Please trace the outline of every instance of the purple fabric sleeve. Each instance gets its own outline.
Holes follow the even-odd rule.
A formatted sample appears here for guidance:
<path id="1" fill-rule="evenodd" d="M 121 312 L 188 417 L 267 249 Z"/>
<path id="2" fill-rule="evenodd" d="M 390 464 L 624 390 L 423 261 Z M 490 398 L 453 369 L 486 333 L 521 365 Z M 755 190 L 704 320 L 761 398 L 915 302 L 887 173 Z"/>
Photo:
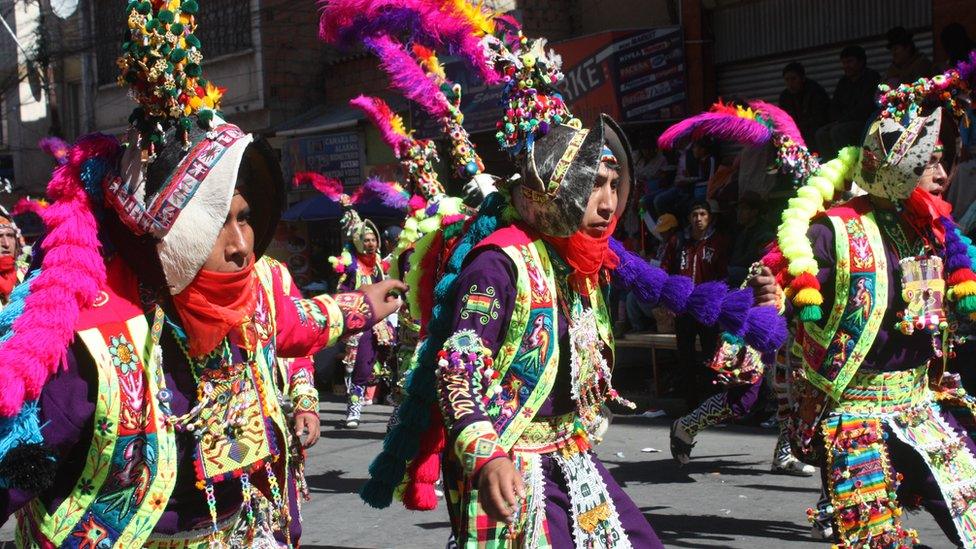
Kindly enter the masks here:
<path id="1" fill-rule="evenodd" d="M 478 251 L 460 273 L 456 282 L 457 294 L 453 316 L 452 334 L 466 329 L 472 331 L 480 337 L 483 345 L 495 356 L 502 344 L 514 306 L 516 291 L 512 261 L 502 252 L 494 247 Z M 466 426 L 478 421 L 490 421 L 481 402 L 481 395 L 470 370 L 439 368 L 437 386 L 439 397 L 452 442 Z M 474 307 L 474 300 L 485 306 Z M 467 401 L 462 404 L 459 399 Z"/>

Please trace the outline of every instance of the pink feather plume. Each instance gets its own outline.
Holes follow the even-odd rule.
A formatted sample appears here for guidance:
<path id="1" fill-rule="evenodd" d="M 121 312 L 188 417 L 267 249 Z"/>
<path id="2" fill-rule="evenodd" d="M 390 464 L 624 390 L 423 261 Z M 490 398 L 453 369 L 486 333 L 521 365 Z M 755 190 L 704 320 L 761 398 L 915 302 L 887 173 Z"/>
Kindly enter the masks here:
<path id="1" fill-rule="evenodd" d="M 705 112 L 674 124 L 669 128 L 658 138 L 658 143 L 661 148 L 667 150 L 683 145 L 686 141 L 693 141 L 707 137 L 718 140 L 730 141 L 758 147 L 764 145 L 772 139 L 772 132 L 765 126 L 757 121 L 741 117 L 725 112 Z"/>
<path id="2" fill-rule="evenodd" d="M 47 189 L 52 204 L 42 210 L 41 217 L 49 232 L 40 244 L 44 252 L 40 273 L 31 284 L 31 291 L 25 299 L 24 312 L 12 323 L 13 336 L 0 346 L 0 362 L 6 366 L 0 369 L 0 415 L 9 417 L 18 413 L 26 400 L 36 399 L 47 380 L 60 369 L 65 360 L 68 347 L 73 340 L 79 313 L 92 305 L 104 286 L 106 278 L 106 266 L 101 255 L 96 220 L 80 174 L 85 160 L 98 157 L 110 162 L 116 161 L 120 148 L 116 139 L 103 135 L 94 135 L 82 139 L 67 152 L 67 162 L 56 169 Z"/>
<path id="3" fill-rule="evenodd" d="M 349 101 L 350 105 L 360 109 L 368 116 L 374 125 L 378 128 L 385 143 L 390 146 L 398 157 L 408 148 L 413 140 L 393 125 L 393 120 L 396 115 L 385 101 L 379 98 L 361 95 Z"/>
<path id="4" fill-rule="evenodd" d="M 47 206 L 36 200 L 25 198 L 21 198 L 14 206 L 11 211 L 11 215 L 18 216 L 30 212 L 40 216 L 43 211 Z"/>
<path id="5" fill-rule="evenodd" d="M 309 184 L 325 196 L 337 202 L 339 202 L 344 190 L 342 183 L 337 180 L 315 172 L 297 172 L 293 178 L 293 186 L 297 187 L 302 185 Z"/>
<path id="6" fill-rule="evenodd" d="M 409 193 L 402 188 L 398 183 L 394 182 L 383 181 L 378 178 L 373 177 L 368 179 L 361 188 L 362 192 L 362 200 L 367 201 L 372 199 L 376 199 L 386 206 L 404 212 L 408 211 L 410 198 Z"/>
<path id="7" fill-rule="evenodd" d="M 448 115 L 448 100 L 440 89 L 426 73 L 414 57 L 399 43 L 386 36 L 365 39 L 368 48 L 380 59 L 381 67 L 390 78 L 391 86 L 402 93 L 409 99 L 415 102 L 431 115 L 438 118 Z"/>
<path id="8" fill-rule="evenodd" d="M 785 111 L 779 107 L 770 103 L 760 100 L 753 100 L 748 102 L 753 109 L 759 111 L 767 117 L 772 120 L 776 131 L 789 137 L 796 143 L 802 146 L 806 146 L 805 142 L 800 131 L 792 117 Z"/>

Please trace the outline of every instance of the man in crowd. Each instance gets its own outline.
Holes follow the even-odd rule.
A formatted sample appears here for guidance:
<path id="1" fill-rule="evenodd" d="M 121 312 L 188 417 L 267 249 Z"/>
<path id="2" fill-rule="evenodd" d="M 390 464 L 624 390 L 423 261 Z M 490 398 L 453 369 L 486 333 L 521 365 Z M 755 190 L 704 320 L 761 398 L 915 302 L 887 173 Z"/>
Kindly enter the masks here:
<path id="1" fill-rule="evenodd" d="M 664 253 L 661 267 L 670 274 L 678 274 L 690 277 L 696 285 L 705 282 L 725 279 L 727 275 L 729 240 L 727 235 L 716 230 L 712 212 L 707 201 L 697 201 L 692 204 L 688 217 L 689 225 L 670 239 Z M 683 386 L 686 401 L 692 408 L 698 404 L 707 380 L 707 372 L 703 363 L 695 357 L 696 338 L 699 341 L 704 357 L 711 357 L 715 352 L 718 335 L 716 328 L 702 326 L 688 315 L 677 316 L 675 324 L 680 370 L 678 376 Z"/>
<path id="2" fill-rule="evenodd" d="M 902 83 L 913 83 L 920 78 L 932 76 L 935 72 L 935 68 L 931 60 L 919 51 L 913 39 L 913 34 L 902 26 L 891 28 L 886 34 L 887 42 L 887 49 L 891 52 L 892 63 L 886 71 L 885 80 L 890 86 L 895 87 Z"/>
<path id="3" fill-rule="evenodd" d="M 822 157 L 831 158 L 843 147 L 858 143 L 865 125 L 876 109 L 876 96 L 877 86 L 880 81 L 880 74 L 866 66 L 866 53 L 859 45 L 849 45 L 841 51 L 840 58 L 843 69 L 843 75 L 837 83 L 830 105 L 831 122 L 817 131 L 817 146 Z"/>
<path id="4" fill-rule="evenodd" d="M 804 66 L 798 62 L 791 62 L 785 66 L 782 73 L 786 88 L 781 93 L 779 99 L 779 106 L 791 116 L 799 128 L 805 141 L 814 144 L 817 130 L 827 123 L 829 114 L 830 98 L 822 86 L 806 77 Z"/>

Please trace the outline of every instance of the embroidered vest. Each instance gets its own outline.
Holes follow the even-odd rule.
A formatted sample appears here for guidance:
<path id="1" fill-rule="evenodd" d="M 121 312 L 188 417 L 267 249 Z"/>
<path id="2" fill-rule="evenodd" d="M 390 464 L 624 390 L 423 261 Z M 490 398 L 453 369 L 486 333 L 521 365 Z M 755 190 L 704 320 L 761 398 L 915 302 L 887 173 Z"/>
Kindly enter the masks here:
<path id="1" fill-rule="evenodd" d="M 24 547 L 77 546 L 87 543 L 97 547 L 140 547 L 149 536 L 167 505 L 176 481 L 176 443 L 173 429 L 164 423 L 168 399 L 162 367 L 154 350 L 150 327 L 140 307 L 135 277 L 118 261 L 110 265 L 107 289 L 92 308 L 81 313 L 77 335 L 92 357 L 97 373 L 98 387 L 93 418 L 93 435 L 82 473 L 68 497 L 50 514 L 38 497 L 17 513 L 17 545 Z"/>
<path id="2" fill-rule="evenodd" d="M 518 230 L 518 237 L 500 248 L 511 260 L 516 270 L 515 284 L 517 293 L 507 332 L 494 361 L 499 376 L 488 389 L 487 394 L 492 394 L 496 385 L 503 389 L 489 404 L 486 411 L 499 437 L 498 444 L 507 451 L 513 447 L 551 392 L 556 378 L 559 363 L 558 306 L 555 274 L 546 246 L 542 240 L 532 240 Z M 609 349 L 614 349 L 608 313 L 599 287 L 595 287 L 589 297 L 597 314 L 600 336 Z"/>
<path id="3" fill-rule="evenodd" d="M 856 199 L 847 205 L 828 211 L 827 218 L 833 227 L 836 249 L 836 275 L 834 304 L 823 327 L 813 322 L 799 323 L 797 339 L 801 349 L 807 380 L 837 402 L 840 398 L 874 342 L 887 308 L 889 287 L 887 259 L 880 231 L 872 213 L 858 214 Z"/>

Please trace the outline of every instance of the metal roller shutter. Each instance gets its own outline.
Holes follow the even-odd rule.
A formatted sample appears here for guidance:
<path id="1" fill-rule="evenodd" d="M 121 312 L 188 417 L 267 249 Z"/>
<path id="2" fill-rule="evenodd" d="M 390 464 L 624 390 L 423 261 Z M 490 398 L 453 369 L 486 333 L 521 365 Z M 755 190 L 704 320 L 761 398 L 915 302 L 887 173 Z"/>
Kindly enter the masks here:
<path id="1" fill-rule="evenodd" d="M 859 44 L 866 50 L 869 67 L 882 73 L 890 64 L 890 54 L 885 48 L 884 33 L 890 28 L 898 25 L 914 30 L 916 46 L 931 58 L 933 37 L 931 30 L 931 0 L 765 0 L 730 6 L 712 11 L 711 16 L 715 39 L 714 50 L 718 94 L 725 97 L 776 99 L 783 88 L 781 69 L 791 61 L 799 61 L 805 66 L 807 77 L 819 83 L 831 94 L 842 73 L 838 53 L 848 44 Z"/>

